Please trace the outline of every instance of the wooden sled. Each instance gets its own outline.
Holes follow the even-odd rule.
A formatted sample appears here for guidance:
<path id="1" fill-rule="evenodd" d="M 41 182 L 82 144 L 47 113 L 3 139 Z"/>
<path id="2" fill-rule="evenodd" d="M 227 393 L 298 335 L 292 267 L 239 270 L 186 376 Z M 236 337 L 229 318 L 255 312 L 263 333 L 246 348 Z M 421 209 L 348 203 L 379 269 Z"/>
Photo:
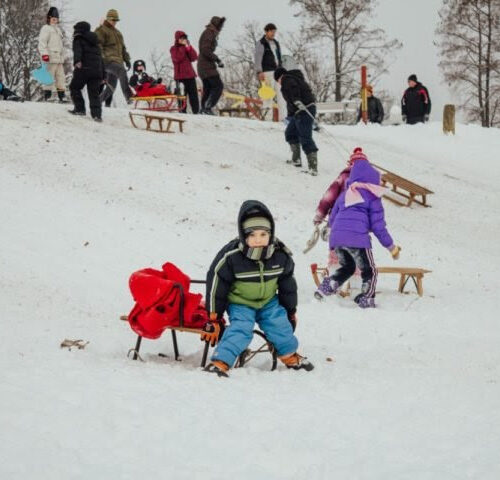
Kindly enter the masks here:
<path id="1" fill-rule="evenodd" d="M 133 109 L 144 110 L 174 112 L 184 110 L 186 107 L 186 96 L 174 95 L 170 94 L 170 95 L 153 96 L 145 97 L 133 97 L 130 99 L 134 101 L 134 105 Z"/>
<path id="2" fill-rule="evenodd" d="M 221 115 L 228 114 L 232 116 L 230 112 L 235 112 L 237 111 L 245 114 L 248 119 L 252 117 L 262 121 L 264 120 L 268 109 L 263 108 L 263 101 L 257 98 L 247 97 L 243 95 L 224 91 L 223 93 L 223 97 L 234 101 L 230 108 L 223 109 L 219 109 L 219 114 Z"/>
<path id="3" fill-rule="evenodd" d="M 435 193 L 430 190 L 381 167 L 373 163 L 371 164 L 381 172 L 381 184 L 386 187 L 391 186 L 391 193 L 406 198 L 406 203 L 389 195 L 384 195 L 384 198 L 400 206 L 409 207 L 414 202 L 426 207 L 431 207 L 427 203 L 427 195 Z"/>
<path id="4" fill-rule="evenodd" d="M 151 113 L 147 113 L 150 111 L 129 111 L 129 117 L 133 126 L 138 129 L 143 129 L 160 133 L 175 133 L 172 129 L 172 124 L 178 124 L 179 132 L 183 133 L 183 124 L 187 121 L 178 118 Z M 136 119 L 143 119 L 144 123 L 142 128 Z M 154 128 L 155 124 L 157 128 Z"/>
<path id="5" fill-rule="evenodd" d="M 259 330 L 254 330 L 254 336 L 258 336 L 261 341 L 255 348 L 250 347 L 240 354 L 235 363 L 234 368 L 242 367 L 247 364 L 258 355 L 268 353 L 270 356 L 270 370 L 273 371 L 277 368 L 277 353 L 273 345 L 267 339 L 264 333 Z M 171 331 L 174 354 L 175 361 L 181 361 L 178 344 L 177 332 L 189 333 L 202 336 L 200 335 L 205 332 L 199 328 L 193 328 L 185 327 L 184 310 L 184 291 L 179 283 L 180 302 L 179 303 L 179 326 L 168 326 L 166 329 Z M 142 359 L 139 353 L 143 337 L 138 334 L 135 346 L 128 351 L 127 356 L 132 355 L 133 360 Z M 210 345 L 210 341 L 205 341 L 200 365 L 203 369 L 206 365 Z M 191 284 L 206 284 L 205 280 L 191 280 Z M 122 315 L 119 320 L 128 321 L 128 315 Z M 159 352 L 158 356 L 163 357 L 169 357 L 165 354 Z"/>
<path id="6" fill-rule="evenodd" d="M 419 296 L 423 296 L 423 278 L 426 273 L 431 273 L 431 271 L 426 269 L 409 267 L 377 267 L 377 272 L 380 274 L 400 274 L 400 279 L 398 289 L 398 293 L 405 293 L 405 288 L 410 278 L 413 282 Z M 313 279 L 317 287 L 318 287 L 325 276 L 329 273 L 327 267 L 320 267 L 316 264 L 312 264 L 310 266 Z"/>

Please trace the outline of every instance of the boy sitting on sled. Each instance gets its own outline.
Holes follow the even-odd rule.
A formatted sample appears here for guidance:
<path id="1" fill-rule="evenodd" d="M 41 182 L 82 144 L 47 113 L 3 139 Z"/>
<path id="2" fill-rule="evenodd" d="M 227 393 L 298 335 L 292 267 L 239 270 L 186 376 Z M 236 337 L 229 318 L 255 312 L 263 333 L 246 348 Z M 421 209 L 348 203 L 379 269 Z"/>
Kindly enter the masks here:
<path id="1" fill-rule="evenodd" d="M 136 60 L 133 65 L 133 69 L 134 73 L 129 80 L 129 85 L 134 88 L 136 95 L 140 97 L 168 95 L 169 93 L 166 87 L 162 82 L 162 78 L 155 79 L 147 74 L 146 69 L 146 63 L 142 60 Z"/>
<path id="2" fill-rule="evenodd" d="M 228 243 L 216 256 L 207 274 L 206 307 L 215 330 L 227 309 L 230 322 L 216 348 L 210 364 L 205 370 L 227 378 L 227 372 L 237 358 L 248 346 L 252 340 L 254 326 L 256 321 L 269 340 L 274 346 L 281 361 L 290 369 L 311 371 L 314 367 L 311 363 L 297 353 L 298 341 L 294 334 L 295 316 L 297 301 L 297 285 L 293 275 L 294 265 L 290 252 L 285 245 L 274 236 L 275 230 L 273 217 L 265 205 L 257 201 L 247 201 L 242 204 L 238 219 L 239 237 Z M 207 333 L 205 339 L 210 340 L 213 333 Z"/>

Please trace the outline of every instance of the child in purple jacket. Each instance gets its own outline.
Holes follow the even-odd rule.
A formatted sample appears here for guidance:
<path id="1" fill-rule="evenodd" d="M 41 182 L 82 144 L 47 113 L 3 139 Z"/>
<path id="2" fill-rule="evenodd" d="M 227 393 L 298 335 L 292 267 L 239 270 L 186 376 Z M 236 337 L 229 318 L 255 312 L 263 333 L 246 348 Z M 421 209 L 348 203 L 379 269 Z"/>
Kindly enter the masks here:
<path id="1" fill-rule="evenodd" d="M 373 232 L 381 244 L 389 250 L 395 260 L 399 257 L 400 247 L 396 246 L 387 230 L 381 198 L 385 190 L 380 185 L 380 173 L 372 167 L 361 148 L 356 148 L 351 158 L 353 166 L 346 184 L 346 190 L 340 194 L 331 212 L 329 222 L 331 228 L 330 241 L 330 249 L 335 250 L 339 260 L 340 266 L 332 275 L 325 278 L 315 293 L 315 297 L 320 300 L 327 296 L 334 294 L 354 273 L 357 266 L 361 270 L 362 284 L 361 293 L 355 297 L 354 301 L 362 308 L 376 307 L 374 301 L 376 288 L 377 272 L 371 247 L 370 232 Z"/>

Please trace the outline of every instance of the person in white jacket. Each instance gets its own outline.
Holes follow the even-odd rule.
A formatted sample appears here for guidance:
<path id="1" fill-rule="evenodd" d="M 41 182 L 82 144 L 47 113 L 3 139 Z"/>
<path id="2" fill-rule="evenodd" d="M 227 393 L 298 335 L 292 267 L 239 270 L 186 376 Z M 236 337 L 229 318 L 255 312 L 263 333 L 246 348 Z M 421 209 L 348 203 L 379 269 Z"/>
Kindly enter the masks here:
<path id="1" fill-rule="evenodd" d="M 59 25 L 59 13 L 57 7 L 50 7 L 47 16 L 47 24 L 42 27 L 39 37 L 38 50 L 41 56 L 43 62 L 47 63 L 47 69 L 55 80 L 55 85 L 60 103 L 66 103 L 65 94 L 66 81 L 63 64 L 64 64 L 64 54 L 63 33 Z M 52 94 L 53 84 L 44 87 L 44 99 L 49 100 Z"/>

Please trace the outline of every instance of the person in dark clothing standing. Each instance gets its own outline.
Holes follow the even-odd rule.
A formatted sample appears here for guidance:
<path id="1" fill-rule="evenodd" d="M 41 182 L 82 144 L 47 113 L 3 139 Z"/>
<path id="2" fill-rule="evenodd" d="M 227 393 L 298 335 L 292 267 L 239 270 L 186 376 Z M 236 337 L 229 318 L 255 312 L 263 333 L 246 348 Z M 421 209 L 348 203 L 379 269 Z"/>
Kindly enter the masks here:
<path id="1" fill-rule="evenodd" d="M 431 101 L 429 93 L 426 87 L 419 82 L 416 75 L 413 74 L 408 77 L 408 82 L 409 88 L 404 93 L 401 101 L 403 122 L 412 125 L 418 123 L 423 123 L 429 120 L 429 116 L 431 112 Z"/>
<path id="2" fill-rule="evenodd" d="M 258 76 L 259 82 L 267 84 L 277 92 L 276 98 L 279 110 L 279 120 L 286 118 L 286 103 L 281 94 L 279 86 L 274 79 L 274 72 L 277 68 L 282 66 L 282 61 L 281 48 L 279 43 L 275 37 L 277 28 L 273 23 L 269 23 L 264 28 L 265 33 L 263 37 L 256 42 L 254 59 L 256 72 Z M 265 119 L 272 119 L 272 113 L 274 100 L 272 98 L 263 101 L 263 105 L 265 112 Z"/>
<path id="3" fill-rule="evenodd" d="M 74 26 L 73 45 L 74 67 L 73 78 L 69 86 L 71 97 L 74 104 L 74 108 L 70 113 L 77 115 L 86 115 L 85 103 L 82 93 L 82 89 L 87 86 L 91 115 L 94 120 L 100 122 L 102 119 L 102 113 L 101 104 L 99 96 L 99 90 L 104 78 L 104 64 L 102 58 L 97 36 L 94 32 L 91 32 L 91 27 L 89 23 L 83 21 L 78 23 Z"/>
<path id="4" fill-rule="evenodd" d="M 217 46 L 217 38 L 225 22 L 225 17 L 220 17 L 214 16 L 206 27 L 199 40 L 199 46 L 198 73 L 203 83 L 203 94 L 201 102 L 201 113 L 213 115 L 212 109 L 217 103 L 223 91 L 223 83 L 218 72 L 217 67 L 222 68 L 224 67 L 223 63 L 215 53 Z"/>
<path id="5" fill-rule="evenodd" d="M 178 83 L 182 83 L 184 87 L 184 93 L 189 97 L 189 101 L 193 115 L 199 113 L 199 104 L 198 91 L 196 81 L 196 74 L 191 63 L 198 59 L 198 54 L 194 48 L 190 45 L 187 34 L 180 30 L 175 33 L 175 42 L 170 51 L 171 56 L 174 67 L 174 80 Z M 181 112 L 186 114 L 186 107 Z"/>
<path id="6" fill-rule="evenodd" d="M 275 80 L 281 85 L 281 92 L 287 104 L 288 121 L 289 122 L 285 131 L 285 139 L 290 145 L 292 152 L 292 160 L 287 162 L 299 167 L 302 166 L 300 149 L 301 147 L 306 155 L 308 162 L 308 169 L 307 173 L 316 176 L 318 172 L 317 167 L 317 155 L 318 149 L 313 139 L 312 134 L 316 112 L 315 97 L 300 70 L 287 70 L 280 66 L 274 73 Z"/>
<path id="7" fill-rule="evenodd" d="M 373 95 L 373 88 L 371 85 L 367 85 L 367 105 L 368 121 L 371 123 L 377 123 L 382 124 L 384 117 L 384 110 L 381 101 Z M 362 117 L 362 108 L 360 104 L 357 121 L 358 123 Z"/>

